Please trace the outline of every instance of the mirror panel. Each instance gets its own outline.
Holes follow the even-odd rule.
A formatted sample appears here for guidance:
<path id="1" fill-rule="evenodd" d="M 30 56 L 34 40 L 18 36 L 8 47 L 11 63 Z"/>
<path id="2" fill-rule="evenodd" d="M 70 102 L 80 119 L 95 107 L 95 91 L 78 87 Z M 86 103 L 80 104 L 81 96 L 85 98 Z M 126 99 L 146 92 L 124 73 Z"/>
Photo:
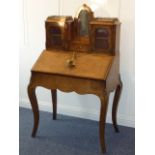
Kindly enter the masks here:
<path id="1" fill-rule="evenodd" d="M 79 8 L 79 9 L 76 14 L 75 19 L 76 21 L 77 19 L 77 25 L 78 23 L 77 30 L 78 34 L 76 35 L 79 37 L 87 37 L 88 39 L 89 35 L 89 31 L 90 27 L 89 28 L 89 23 L 94 17 L 93 13 L 91 9 L 88 5 L 84 4 Z"/>
<path id="2" fill-rule="evenodd" d="M 89 29 L 88 31 L 89 25 L 89 21 L 90 19 L 89 14 L 86 10 L 82 10 L 79 14 L 78 20 L 79 22 L 80 36 L 88 36 L 89 34 Z"/>

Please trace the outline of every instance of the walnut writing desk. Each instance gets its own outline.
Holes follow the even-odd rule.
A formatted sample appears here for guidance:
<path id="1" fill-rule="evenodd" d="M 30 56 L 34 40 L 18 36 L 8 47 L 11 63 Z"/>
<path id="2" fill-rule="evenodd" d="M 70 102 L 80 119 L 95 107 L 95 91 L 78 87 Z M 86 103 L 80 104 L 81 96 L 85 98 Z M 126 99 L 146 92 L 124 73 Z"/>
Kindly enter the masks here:
<path id="1" fill-rule="evenodd" d="M 61 17 L 55 16 L 49 17 L 46 21 L 46 49 L 43 51 L 31 70 L 31 77 L 30 82 L 28 86 L 28 94 L 31 104 L 34 116 L 34 127 L 31 135 L 35 138 L 39 122 L 39 112 L 37 100 L 35 90 L 37 86 L 41 86 L 51 90 L 52 95 L 53 107 L 53 119 L 56 119 L 57 109 L 57 90 L 60 90 L 64 92 L 72 92 L 74 91 L 79 94 L 93 94 L 99 97 L 101 102 L 100 113 L 99 127 L 101 150 L 104 154 L 106 152 L 105 141 L 105 126 L 106 116 L 108 104 L 108 100 L 110 92 L 116 90 L 113 103 L 112 114 L 112 119 L 115 131 L 118 132 L 117 122 L 116 117 L 117 107 L 121 91 L 122 86 L 119 73 L 119 58 L 118 45 L 119 23 L 117 19 L 94 18 L 90 8 L 84 4 L 79 10 L 77 17 L 74 20 L 70 17 Z M 77 19 L 82 17 L 82 11 L 86 13 L 83 14 L 89 16 L 87 23 L 86 22 L 87 26 L 82 27 L 81 22 L 83 18 L 80 20 Z M 78 52 L 74 53 L 72 52 L 78 49 Z M 89 29 L 85 30 L 84 27 L 85 27 Z M 72 30 L 76 29 L 76 31 Z"/>

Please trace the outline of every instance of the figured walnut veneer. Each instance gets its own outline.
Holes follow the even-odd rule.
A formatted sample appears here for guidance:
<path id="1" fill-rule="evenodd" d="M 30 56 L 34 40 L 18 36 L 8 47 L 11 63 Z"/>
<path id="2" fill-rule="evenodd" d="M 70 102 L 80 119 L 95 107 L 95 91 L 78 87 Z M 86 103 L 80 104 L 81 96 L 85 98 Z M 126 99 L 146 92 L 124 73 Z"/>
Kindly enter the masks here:
<path id="1" fill-rule="evenodd" d="M 113 61 L 114 56 L 102 54 L 82 53 L 82 52 L 77 54 L 76 59 L 76 67 L 72 68 L 67 67 L 65 64 L 66 64 L 66 60 L 71 57 L 69 56 L 73 53 L 60 50 L 55 50 L 49 51 L 46 50 L 41 53 L 41 54 L 35 65 L 33 66 L 32 71 L 35 72 L 49 73 L 63 75 L 75 77 L 86 78 L 100 80 L 105 80 L 110 69 Z"/>

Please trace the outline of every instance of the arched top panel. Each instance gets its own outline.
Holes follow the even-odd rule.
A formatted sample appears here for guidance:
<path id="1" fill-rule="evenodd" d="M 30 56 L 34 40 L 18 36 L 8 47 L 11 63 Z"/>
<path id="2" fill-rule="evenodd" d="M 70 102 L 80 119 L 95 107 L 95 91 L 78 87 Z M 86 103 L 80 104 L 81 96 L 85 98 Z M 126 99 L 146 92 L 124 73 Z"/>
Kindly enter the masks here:
<path id="1" fill-rule="evenodd" d="M 79 16 L 81 13 L 82 12 L 87 12 L 89 14 L 90 18 L 93 18 L 94 16 L 93 12 L 89 6 L 85 4 L 83 4 L 78 10 L 75 16 L 75 18 L 79 18 Z"/>

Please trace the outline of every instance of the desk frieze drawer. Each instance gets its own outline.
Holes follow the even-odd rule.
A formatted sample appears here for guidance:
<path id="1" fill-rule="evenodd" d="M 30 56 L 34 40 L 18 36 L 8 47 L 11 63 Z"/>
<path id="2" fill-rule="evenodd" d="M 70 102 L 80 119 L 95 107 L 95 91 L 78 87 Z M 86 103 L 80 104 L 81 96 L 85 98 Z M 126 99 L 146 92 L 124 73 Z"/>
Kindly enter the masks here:
<path id="1" fill-rule="evenodd" d="M 87 93 L 99 95 L 99 93 L 105 89 L 105 81 L 99 80 L 94 80 L 83 78 L 73 77 L 58 75 L 54 75 L 38 73 L 32 72 L 31 80 L 30 83 L 32 83 L 34 87 L 38 86 L 42 86 L 47 88 L 48 89 L 58 89 L 65 92 L 72 92 L 74 91 L 79 94 L 85 94 L 87 91 Z"/>

